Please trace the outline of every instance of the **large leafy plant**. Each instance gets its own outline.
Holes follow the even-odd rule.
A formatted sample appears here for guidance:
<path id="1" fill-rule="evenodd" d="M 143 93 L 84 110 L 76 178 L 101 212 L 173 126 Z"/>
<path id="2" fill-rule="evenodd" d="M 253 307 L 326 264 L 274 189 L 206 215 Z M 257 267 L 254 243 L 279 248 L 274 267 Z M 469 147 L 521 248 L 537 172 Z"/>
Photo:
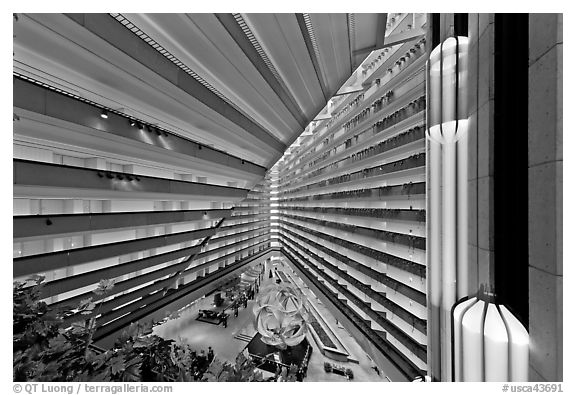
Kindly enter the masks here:
<path id="1" fill-rule="evenodd" d="M 13 381 L 99 381 L 103 382 L 124 381 L 193 381 L 194 351 L 182 341 L 167 340 L 152 334 L 152 325 L 133 324 L 123 331 L 110 350 L 102 350 L 94 345 L 93 338 L 102 302 L 96 304 L 91 297 L 82 301 L 74 308 L 53 309 L 40 299 L 44 277 L 36 276 L 24 282 L 13 282 Z M 261 381 L 261 376 L 255 370 L 253 362 L 242 356 L 233 364 L 216 361 L 200 370 L 198 378 L 207 381 Z M 101 280 L 94 292 L 96 299 L 102 301 L 114 285 L 113 280 Z"/>
<path id="2" fill-rule="evenodd" d="M 173 341 L 150 335 L 152 326 L 132 325 L 118 338 L 114 347 L 109 350 L 101 350 L 93 344 L 93 338 L 96 328 L 96 322 L 102 303 L 96 304 L 92 298 L 82 300 L 76 308 L 53 309 L 40 299 L 44 279 L 39 275 L 24 282 L 14 282 L 13 287 L 13 350 L 14 354 L 13 377 L 14 381 L 140 381 L 185 380 L 190 377 L 184 373 L 186 354 L 189 350 L 182 347 L 174 347 Z M 93 293 L 102 301 L 114 284 L 112 280 L 102 280 Z"/>
<path id="3" fill-rule="evenodd" d="M 106 351 L 98 350 L 93 344 L 93 337 L 96 327 L 96 321 L 101 303 L 97 306 L 91 298 L 84 300 L 74 309 L 53 309 L 40 299 L 44 277 L 36 276 L 25 282 L 14 282 L 13 287 L 13 350 L 14 354 L 13 377 L 15 381 L 130 381 L 139 380 L 140 360 L 138 356 L 127 353 L 131 345 Z M 102 280 L 94 292 L 101 300 L 113 286 L 113 280 Z M 67 318 L 72 316 L 79 321 L 68 324 Z M 92 316 L 88 319 L 82 319 L 86 316 Z"/>
<path id="4" fill-rule="evenodd" d="M 241 352 L 237 357 L 234 364 L 224 361 L 214 360 L 206 372 L 203 377 L 203 381 L 214 382 L 250 382 L 263 381 L 262 373 L 256 370 L 256 366 L 252 359 L 246 357 Z"/>

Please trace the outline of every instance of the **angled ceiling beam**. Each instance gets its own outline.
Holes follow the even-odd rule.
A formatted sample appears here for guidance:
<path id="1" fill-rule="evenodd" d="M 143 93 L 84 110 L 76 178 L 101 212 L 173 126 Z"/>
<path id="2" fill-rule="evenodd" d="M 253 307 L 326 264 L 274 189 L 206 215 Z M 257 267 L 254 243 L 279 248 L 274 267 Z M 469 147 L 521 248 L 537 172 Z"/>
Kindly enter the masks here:
<path id="1" fill-rule="evenodd" d="M 333 117 L 329 114 L 324 114 L 320 115 L 316 116 L 313 121 L 317 121 L 326 120 L 331 118 Z"/>
<path id="2" fill-rule="evenodd" d="M 295 15 L 303 38 L 305 42 L 308 53 L 311 60 L 319 83 L 325 100 L 326 101 L 330 100 L 330 95 L 328 91 L 327 85 L 322 72 L 319 62 L 319 60 L 314 49 L 313 38 L 313 32 L 308 29 L 305 16 L 300 13 L 296 13 Z"/>
<path id="3" fill-rule="evenodd" d="M 283 152 L 287 146 L 246 114 L 217 94 L 203 83 L 178 66 L 132 31 L 108 14 L 65 14 L 71 19 L 92 33 L 156 73 L 202 103 L 213 111 L 221 115 L 276 151 Z"/>
<path id="4" fill-rule="evenodd" d="M 176 270 L 169 278 L 173 280 L 173 282 L 163 289 L 163 294 L 165 294 L 170 286 L 173 289 L 177 288 L 177 283 L 181 277 L 184 270 L 190 266 L 201 251 L 209 242 L 211 238 L 216 232 L 206 236 L 203 240 L 199 245 L 199 250 L 195 251 L 195 253 L 190 255 L 189 257 L 178 264 L 175 268 Z M 223 218 L 216 224 L 215 228 L 217 229 L 221 227 L 225 220 L 225 218 Z"/>
<path id="5" fill-rule="evenodd" d="M 356 92 L 364 91 L 365 89 L 361 84 L 360 85 L 349 87 L 346 88 L 339 91 L 335 94 L 334 93 L 333 97 L 345 95 Z"/>
<path id="6" fill-rule="evenodd" d="M 301 127 L 305 127 L 307 122 L 306 117 L 282 80 L 277 78 L 264 59 L 245 32 L 244 30 L 250 31 L 247 25 L 241 26 L 234 16 L 228 13 L 216 13 L 215 16 L 240 48 L 267 83 L 277 95 Z M 264 53 L 263 47 L 261 50 Z"/>
<path id="7" fill-rule="evenodd" d="M 409 30 L 386 37 L 383 45 L 379 46 L 372 46 L 359 49 L 353 52 L 356 55 L 382 49 L 406 42 L 411 41 L 423 37 L 426 33 L 424 29 L 418 28 L 413 29 Z"/>

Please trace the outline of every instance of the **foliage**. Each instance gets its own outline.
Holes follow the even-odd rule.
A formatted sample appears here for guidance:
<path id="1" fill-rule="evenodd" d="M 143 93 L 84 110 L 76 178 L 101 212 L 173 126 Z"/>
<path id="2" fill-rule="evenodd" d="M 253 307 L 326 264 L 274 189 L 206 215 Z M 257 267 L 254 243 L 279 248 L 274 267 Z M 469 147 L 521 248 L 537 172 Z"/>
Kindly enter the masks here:
<path id="1" fill-rule="evenodd" d="M 353 376 L 353 371 L 349 368 L 348 367 L 345 371 L 346 376 L 347 376 L 351 379 L 353 379 L 354 375 Z"/>
<path id="2" fill-rule="evenodd" d="M 41 284 L 44 278 L 37 276 L 25 282 L 15 282 L 13 286 L 13 342 L 14 364 L 13 374 L 15 381 L 25 381 L 36 375 L 36 370 L 43 367 L 35 365 L 40 353 L 49 346 L 50 340 L 58 337 L 61 324 L 61 320 L 54 311 L 50 311 L 45 303 L 40 301 Z"/>
<path id="3" fill-rule="evenodd" d="M 334 343 L 320 324 L 320 323 L 315 320 L 311 315 L 310 324 L 318 336 L 320 340 L 323 344 L 324 346 L 333 348 L 337 348 L 337 347 Z"/>
<path id="4" fill-rule="evenodd" d="M 190 371 L 191 349 L 188 345 L 176 345 L 173 340 L 166 340 L 151 334 L 151 325 L 131 325 L 117 340 L 113 348 L 106 351 L 98 349 L 93 343 L 93 337 L 96 330 L 96 320 L 102 303 L 96 304 L 91 297 L 81 301 L 76 308 L 65 310 L 52 309 L 44 302 L 40 300 L 44 277 L 36 276 L 25 282 L 14 282 L 13 287 L 13 350 L 14 354 L 13 377 L 14 381 L 161 381 L 169 380 L 191 381 Z M 102 300 L 115 284 L 112 280 L 101 280 L 94 292 L 96 298 Z"/>
<path id="5" fill-rule="evenodd" d="M 13 377 L 14 381 L 134 381 L 139 379 L 140 358 L 134 355 L 129 356 L 124 348 L 117 348 L 99 353 L 94 346 L 92 340 L 96 327 L 96 320 L 101 304 L 97 307 L 91 298 L 82 300 L 76 309 L 68 310 L 51 309 L 46 303 L 40 300 L 44 277 L 37 276 L 25 282 L 15 282 L 13 286 L 13 350 L 14 354 Z M 93 293 L 101 298 L 114 286 L 112 280 L 102 280 Z M 77 318 L 78 322 L 69 323 L 70 317 Z"/>
<path id="6" fill-rule="evenodd" d="M 36 276 L 27 281 L 13 283 L 13 381 L 94 381 L 107 382 L 130 381 L 194 381 L 201 378 L 205 381 L 262 381 L 262 374 L 255 371 L 256 365 L 241 353 L 234 364 L 215 360 L 209 361 L 205 359 L 199 367 L 194 350 L 182 341 L 167 340 L 152 334 L 152 325 L 133 324 L 123 331 L 110 350 L 101 350 L 93 344 L 93 337 L 97 327 L 96 322 L 104 298 L 114 285 L 113 280 L 101 280 L 94 292 L 97 303 L 91 298 L 83 300 L 74 308 L 54 309 L 41 300 L 44 277 Z"/>
<path id="7" fill-rule="evenodd" d="M 244 354 L 240 353 L 237 357 L 234 364 L 216 359 L 212 362 L 209 368 L 204 375 L 202 381 L 215 382 L 258 382 L 263 381 L 262 373 L 257 371 L 255 363 L 251 358 L 247 358 Z"/>

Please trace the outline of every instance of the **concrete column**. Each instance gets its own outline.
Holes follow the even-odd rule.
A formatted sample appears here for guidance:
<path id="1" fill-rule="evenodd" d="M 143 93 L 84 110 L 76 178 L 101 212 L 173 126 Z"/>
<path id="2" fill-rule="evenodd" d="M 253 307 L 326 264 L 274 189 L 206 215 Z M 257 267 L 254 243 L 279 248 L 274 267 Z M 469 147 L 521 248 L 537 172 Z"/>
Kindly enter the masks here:
<path id="1" fill-rule="evenodd" d="M 529 14 L 529 38 L 530 42 L 529 65 L 529 161 L 528 166 L 529 184 L 529 299 L 530 367 L 530 381 L 563 381 L 563 332 L 563 282 L 562 207 L 563 139 L 562 128 L 563 104 L 562 93 L 563 73 L 562 69 L 563 53 L 563 14 Z"/>

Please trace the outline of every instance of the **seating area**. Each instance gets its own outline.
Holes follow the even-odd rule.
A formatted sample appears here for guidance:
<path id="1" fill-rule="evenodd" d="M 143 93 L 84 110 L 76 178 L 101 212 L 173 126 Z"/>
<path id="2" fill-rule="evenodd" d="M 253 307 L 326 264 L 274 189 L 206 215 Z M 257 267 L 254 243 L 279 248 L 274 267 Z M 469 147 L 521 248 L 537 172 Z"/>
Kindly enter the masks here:
<path id="1" fill-rule="evenodd" d="M 233 318 L 238 316 L 238 310 L 242 308 L 247 308 L 247 301 L 254 299 L 255 295 L 259 291 L 260 278 L 263 272 L 261 264 L 249 269 L 235 280 L 217 289 L 214 293 L 214 300 L 210 308 L 199 309 L 196 320 L 216 325 L 222 325 L 227 328 L 228 319 L 232 314 Z"/>
<path id="2" fill-rule="evenodd" d="M 197 320 L 216 325 L 220 325 L 224 323 L 230 315 L 223 312 L 219 312 L 214 310 L 200 310 L 198 315 Z"/>

